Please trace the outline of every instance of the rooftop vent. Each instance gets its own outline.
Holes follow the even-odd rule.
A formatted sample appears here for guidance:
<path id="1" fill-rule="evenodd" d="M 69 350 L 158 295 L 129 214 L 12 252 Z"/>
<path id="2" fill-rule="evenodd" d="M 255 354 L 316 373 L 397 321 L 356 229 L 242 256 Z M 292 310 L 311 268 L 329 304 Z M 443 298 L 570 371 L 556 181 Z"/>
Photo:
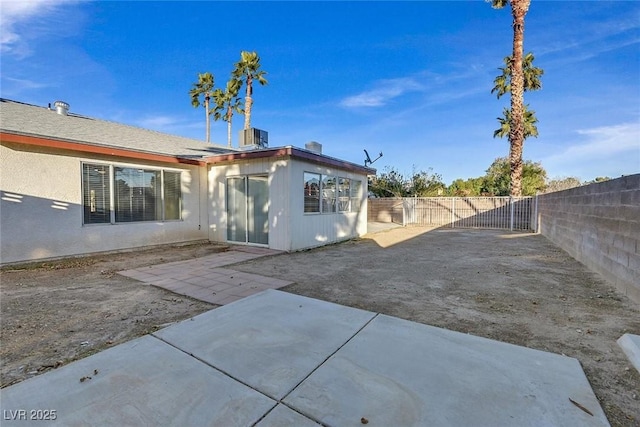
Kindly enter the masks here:
<path id="1" fill-rule="evenodd" d="M 64 115 L 66 116 L 68 114 L 69 108 L 70 107 L 68 103 L 61 101 L 56 101 L 54 104 L 57 114 Z"/>
<path id="2" fill-rule="evenodd" d="M 305 149 L 309 151 L 311 151 L 318 154 L 322 154 L 322 144 L 319 143 L 315 141 L 311 141 L 305 144 Z"/>

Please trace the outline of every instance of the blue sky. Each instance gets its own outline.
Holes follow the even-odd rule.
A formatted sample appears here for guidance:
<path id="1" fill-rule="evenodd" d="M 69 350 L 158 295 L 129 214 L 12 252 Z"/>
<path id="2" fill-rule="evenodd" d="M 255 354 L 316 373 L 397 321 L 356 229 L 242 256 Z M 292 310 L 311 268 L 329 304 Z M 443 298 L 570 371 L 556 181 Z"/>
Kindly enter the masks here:
<path id="1" fill-rule="evenodd" d="M 0 0 L 1 97 L 44 106 L 59 99 L 71 104 L 71 112 L 204 140 L 204 110 L 191 107 L 188 91 L 200 72 L 213 72 L 217 87 L 223 87 L 242 50 L 257 51 L 270 84 L 255 88 L 252 126 L 269 131 L 269 146 L 302 146 L 312 140 L 322 143 L 325 154 L 362 164 L 366 148 L 374 158 L 381 150 L 385 155 L 373 165 L 383 172 L 388 165 L 404 173 L 431 168 L 448 184 L 455 179 L 482 176 L 494 159 L 508 154 L 508 140 L 492 137 L 508 95 L 498 100 L 490 91 L 503 58 L 511 53 L 512 34 L 510 9 L 494 10 L 484 1 L 328 2 L 152 2 L 12 1 Z M 599 176 L 616 177 L 640 172 L 640 1 L 546 1 L 532 0 L 525 27 L 525 52 L 534 52 L 536 65 L 544 69 L 543 90 L 525 94 L 525 101 L 537 113 L 540 137 L 526 140 L 524 158 L 542 163 L 551 178 L 573 176 L 587 181 Z M 212 122 L 212 141 L 226 145 L 226 122 Z M 236 115 L 233 128 L 234 146 L 244 117 Z"/>

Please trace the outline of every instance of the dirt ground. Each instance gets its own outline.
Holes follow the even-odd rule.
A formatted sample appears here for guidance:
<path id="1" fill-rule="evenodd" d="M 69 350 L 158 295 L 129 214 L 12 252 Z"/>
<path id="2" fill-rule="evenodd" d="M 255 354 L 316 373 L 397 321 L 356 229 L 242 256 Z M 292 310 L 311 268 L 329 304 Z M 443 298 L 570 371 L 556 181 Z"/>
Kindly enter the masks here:
<path id="1" fill-rule="evenodd" d="M 170 246 L 148 250 L 40 263 L 23 266 L 7 267 L 0 270 L 0 361 L 0 385 L 4 387 L 121 343 L 154 331 L 169 323 L 185 319 L 216 307 L 208 303 L 191 299 L 118 275 L 117 271 L 161 263 L 194 258 L 225 250 L 226 246 L 207 244 Z"/>
<path id="2" fill-rule="evenodd" d="M 539 235 L 483 230 L 398 228 L 343 243 L 312 250 L 263 258 L 236 265 L 234 269 L 296 282 L 282 290 L 462 332 L 574 357 L 580 361 L 593 388 L 612 426 L 640 426 L 640 375 L 630 364 L 615 341 L 626 332 L 640 334 L 640 307 Z M 32 265 L 25 269 L 14 267 L 0 272 L 0 306 L 2 321 L 0 330 L 1 384 L 6 386 L 157 329 L 171 322 L 190 317 L 215 306 L 190 299 L 116 275 L 115 271 L 200 256 L 226 249 L 221 245 L 200 244 Z"/>

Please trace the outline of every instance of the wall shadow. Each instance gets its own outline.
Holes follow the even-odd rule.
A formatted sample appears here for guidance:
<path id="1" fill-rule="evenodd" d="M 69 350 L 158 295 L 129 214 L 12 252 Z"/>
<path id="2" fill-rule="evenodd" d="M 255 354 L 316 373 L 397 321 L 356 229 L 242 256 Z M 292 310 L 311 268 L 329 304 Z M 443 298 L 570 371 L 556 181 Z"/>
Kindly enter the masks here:
<path id="1" fill-rule="evenodd" d="M 513 230 L 530 231 L 536 231 L 536 213 L 535 198 L 529 197 L 514 198 L 504 197 L 435 197 L 431 198 L 395 198 L 369 199 L 368 216 L 368 221 L 432 227 L 471 228 L 483 228 Z"/>

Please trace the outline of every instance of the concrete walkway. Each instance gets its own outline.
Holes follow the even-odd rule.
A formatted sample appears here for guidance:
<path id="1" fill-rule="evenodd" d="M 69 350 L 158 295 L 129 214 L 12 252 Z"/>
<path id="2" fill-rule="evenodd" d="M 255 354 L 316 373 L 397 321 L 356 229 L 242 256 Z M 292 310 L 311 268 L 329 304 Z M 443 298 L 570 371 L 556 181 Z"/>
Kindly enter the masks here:
<path id="1" fill-rule="evenodd" d="M 293 282 L 238 271 L 222 267 L 261 257 L 278 254 L 282 252 L 265 248 L 246 246 L 233 246 L 230 250 L 190 260 L 172 262 L 119 272 L 120 275 L 126 276 L 148 284 L 163 288 L 175 293 L 219 305 L 224 305 L 268 289 L 276 289 L 290 284 Z"/>
<path id="2" fill-rule="evenodd" d="M 68 425 L 293 426 L 335 425 L 340 426 L 487 426 L 608 426 L 607 420 L 579 364 L 576 359 L 455 332 L 275 290 L 265 291 L 30 379 L 0 391 L 4 426 L 47 425 L 34 418 L 55 417 L 55 424 Z"/>

